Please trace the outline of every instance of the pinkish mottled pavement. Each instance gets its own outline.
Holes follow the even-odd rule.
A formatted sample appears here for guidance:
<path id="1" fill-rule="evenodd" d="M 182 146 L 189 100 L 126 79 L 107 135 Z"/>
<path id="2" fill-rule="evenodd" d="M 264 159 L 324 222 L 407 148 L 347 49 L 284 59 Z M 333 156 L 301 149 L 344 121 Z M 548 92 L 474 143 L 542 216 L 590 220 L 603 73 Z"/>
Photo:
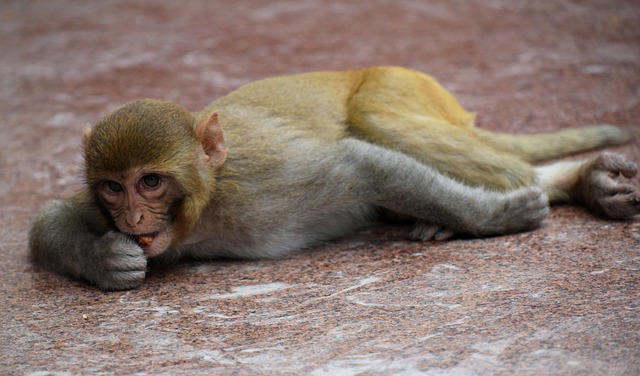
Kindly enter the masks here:
<path id="1" fill-rule="evenodd" d="M 640 2 L 632 1 L 587 0 L 583 1 L 310 1 L 7 1 L 0 2 L 0 244 L 2 252 L 0 316 L 0 374 L 31 375 L 175 374 L 300 375 L 640 375 L 640 223 L 612 223 L 597 218 L 578 208 L 556 207 L 543 227 L 532 232 L 490 239 L 416 243 L 407 240 L 405 227 L 377 227 L 282 260 L 185 263 L 168 270 L 151 270 L 146 283 L 138 290 L 105 293 L 83 283 L 41 271 L 28 263 L 26 239 L 30 223 L 45 200 L 75 192 L 80 185 L 80 130 L 117 105 L 145 96 L 176 101 L 194 111 L 243 83 L 273 75 L 384 64 L 409 66 L 435 75 L 468 109 L 479 112 L 480 127 L 512 132 L 546 131 L 588 123 L 616 123 L 640 134 Z M 615 149 L 640 162 L 639 141 Z"/>

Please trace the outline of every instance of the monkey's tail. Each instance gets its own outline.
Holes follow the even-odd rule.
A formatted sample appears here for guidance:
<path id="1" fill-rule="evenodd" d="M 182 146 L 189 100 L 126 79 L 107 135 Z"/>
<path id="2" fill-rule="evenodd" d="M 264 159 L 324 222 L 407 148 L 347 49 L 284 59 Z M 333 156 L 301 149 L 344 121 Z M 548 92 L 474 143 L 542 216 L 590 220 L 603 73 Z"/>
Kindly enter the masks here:
<path id="1" fill-rule="evenodd" d="M 528 134 L 510 134 L 493 132 L 476 128 L 478 136 L 484 141 L 499 149 L 504 150 L 521 157 L 527 161 L 534 162 L 600 148 L 622 144 L 631 140 L 633 136 L 631 131 L 611 125 L 593 125 L 563 130 L 549 133 Z"/>

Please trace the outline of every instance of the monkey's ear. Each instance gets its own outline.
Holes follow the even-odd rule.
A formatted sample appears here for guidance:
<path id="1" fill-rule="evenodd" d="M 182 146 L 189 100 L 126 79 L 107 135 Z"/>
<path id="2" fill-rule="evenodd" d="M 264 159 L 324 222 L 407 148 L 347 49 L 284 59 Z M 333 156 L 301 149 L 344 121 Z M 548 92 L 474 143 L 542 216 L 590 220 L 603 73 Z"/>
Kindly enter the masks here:
<path id="1" fill-rule="evenodd" d="M 91 128 L 88 126 L 86 126 L 83 130 L 83 146 L 86 150 L 87 145 L 88 145 L 91 134 Z"/>
<path id="2" fill-rule="evenodd" d="M 202 120 L 196 127 L 196 139 L 200 144 L 204 153 L 203 160 L 215 168 L 221 167 L 225 161 L 227 153 L 222 130 L 218 121 L 218 114 L 215 112 Z"/>

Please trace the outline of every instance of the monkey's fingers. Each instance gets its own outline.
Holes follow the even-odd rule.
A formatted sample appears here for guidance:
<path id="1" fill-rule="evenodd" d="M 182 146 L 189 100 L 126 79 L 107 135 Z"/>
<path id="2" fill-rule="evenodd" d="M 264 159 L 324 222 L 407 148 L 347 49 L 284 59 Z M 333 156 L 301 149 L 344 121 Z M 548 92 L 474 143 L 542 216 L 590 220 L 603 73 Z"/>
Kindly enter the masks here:
<path id="1" fill-rule="evenodd" d="M 423 221 L 417 221 L 409 235 L 411 239 L 419 241 L 430 241 L 428 240 L 442 241 L 447 240 L 455 234 L 452 230 L 447 229 L 435 224 L 428 223 Z"/>
<path id="2" fill-rule="evenodd" d="M 476 210 L 475 213 L 480 213 L 473 216 L 473 221 L 467 222 L 471 225 L 475 226 L 475 235 L 480 236 L 486 236 L 499 235 L 531 230 L 540 226 L 543 220 L 548 216 L 549 210 L 549 201 L 547 195 L 537 186 L 528 186 L 513 191 L 502 193 L 494 193 L 493 198 L 494 202 L 483 210 L 487 213 Z"/>
<path id="3" fill-rule="evenodd" d="M 98 251 L 94 260 L 95 271 L 95 275 L 91 278 L 97 285 L 106 290 L 124 290 L 134 288 L 140 285 L 143 281 L 145 277 L 147 269 L 147 260 L 142 249 L 128 236 L 118 232 L 113 231 L 104 235 L 102 239 L 96 244 Z"/>

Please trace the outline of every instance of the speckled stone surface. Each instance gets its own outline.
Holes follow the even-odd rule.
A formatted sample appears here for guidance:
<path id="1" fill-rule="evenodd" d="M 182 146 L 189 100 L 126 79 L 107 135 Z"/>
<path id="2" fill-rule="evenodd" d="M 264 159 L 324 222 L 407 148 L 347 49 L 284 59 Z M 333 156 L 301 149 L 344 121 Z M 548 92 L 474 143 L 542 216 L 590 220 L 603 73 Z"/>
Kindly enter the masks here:
<path id="1" fill-rule="evenodd" d="M 39 1 L 0 1 L 0 238 L 0 374 L 31 375 L 167 374 L 308 375 L 640 375 L 640 223 L 607 223 L 578 208 L 556 207 L 542 229 L 527 233 L 487 239 L 416 243 L 407 240 L 405 227 L 377 227 L 282 260 L 185 263 L 171 269 L 151 270 L 146 283 L 139 290 L 104 293 L 84 284 L 39 270 L 27 262 L 27 230 L 39 207 L 48 199 L 70 194 L 79 187 L 81 129 L 117 105 L 144 96 L 176 101 L 194 111 L 243 83 L 271 75 L 382 64 L 405 65 L 435 75 L 468 109 L 479 112 L 479 126 L 511 132 L 529 132 L 564 128 L 584 123 L 610 122 L 625 126 L 640 134 L 640 3 L 636 1 L 587 0 L 583 1 L 311 1 Z M 615 149 L 640 161 L 640 141 Z"/>

